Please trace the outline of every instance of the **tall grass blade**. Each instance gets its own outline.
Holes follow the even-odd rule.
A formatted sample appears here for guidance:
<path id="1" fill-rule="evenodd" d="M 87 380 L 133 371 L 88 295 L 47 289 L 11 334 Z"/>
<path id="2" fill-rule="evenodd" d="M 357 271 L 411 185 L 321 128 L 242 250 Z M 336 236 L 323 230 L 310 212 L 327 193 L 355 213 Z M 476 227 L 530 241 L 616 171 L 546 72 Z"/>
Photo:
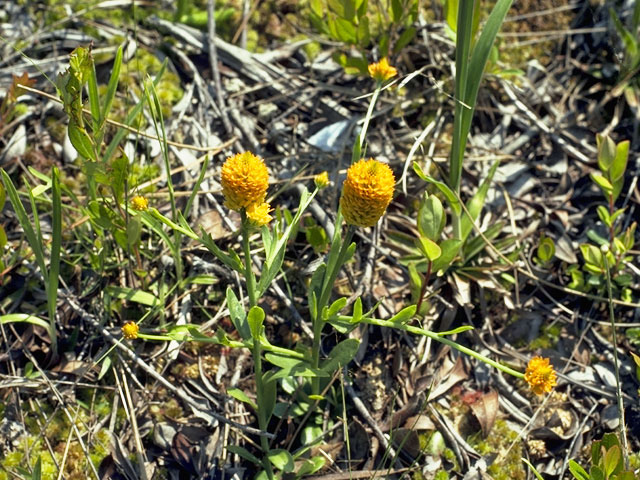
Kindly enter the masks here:
<path id="1" fill-rule="evenodd" d="M 50 254 L 50 262 L 47 289 L 46 287 L 49 317 L 51 324 L 53 354 L 57 353 L 56 329 L 55 328 L 57 305 L 57 295 L 59 280 L 62 234 L 62 205 L 60 184 L 58 168 L 52 168 L 52 238 Z"/>

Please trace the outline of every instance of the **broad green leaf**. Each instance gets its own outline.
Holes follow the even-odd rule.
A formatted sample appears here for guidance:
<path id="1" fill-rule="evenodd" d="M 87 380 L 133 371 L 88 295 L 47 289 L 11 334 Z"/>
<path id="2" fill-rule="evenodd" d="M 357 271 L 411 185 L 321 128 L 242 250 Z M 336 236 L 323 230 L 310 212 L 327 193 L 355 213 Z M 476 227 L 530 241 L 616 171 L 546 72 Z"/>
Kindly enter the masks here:
<path id="1" fill-rule="evenodd" d="M 607 480 L 603 471 L 599 466 L 593 465 L 590 470 L 590 476 L 591 480 Z"/>
<path id="2" fill-rule="evenodd" d="M 252 337 L 255 339 L 260 339 L 262 332 L 262 327 L 265 317 L 264 311 L 261 307 L 257 306 L 253 306 L 250 310 L 247 319 Z"/>
<path id="3" fill-rule="evenodd" d="M 596 138 L 598 155 L 598 166 L 602 173 L 607 173 L 613 164 L 616 154 L 616 143 L 607 135 L 596 134 Z"/>
<path id="4" fill-rule="evenodd" d="M 249 405 L 255 410 L 257 410 L 257 406 L 254 401 L 250 398 L 241 390 L 237 388 L 231 388 L 227 390 L 227 394 L 232 397 L 240 401 Z"/>
<path id="5" fill-rule="evenodd" d="M 432 240 L 437 242 L 444 226 L 444 219 L 445 219 L 443 206 L 437 196 L 425 194 L 425 196 L 419 210 L 417 221 L 418 230 L 420 234 L 427 237 Z"/>
<path id="6" fill-rule="evenodd" d="M 110 296 L 116 298 L 134 302 L 151 307 L 155 307 L 160 305 L 160 300 L 152 294 L 141 290 L 113 285 L 108 285 L 105 289 L 105 293 Z"/>
<path id="7" fill-rule="evenodd" d="M 552 239 L 548 237 L 543 236 L 540 241 L 537 251 L 537 257 L 540 262 L 544 264 L 548 262 L 552 259 L 555 254 L 555 245 Z"/>
<path id="8" fill-rule="evenodd" d="M 580 249 L 586 262 L 599 267 L 604 267 L 604 262 L 601 250 L 595 246 L 590 244 L 580 244 Z"/>
<path id="9" fill-rule="evenodd" d="M 339 368 L 347 365 L 354 357 L 358 350 L 360 342 L 356 339 L 352 338 L 348 338 L 340 342 L 333 348 L 328 357 L 324 362 L 323 361 L 320 369 L 328 373 L 332 374 Z"/>
<path id="10" fill-rule="evenodd" d="M 306 475 L 310 475 L 317 472 L 324 467 L 325 461 L 323 457 L 319 456 L 315 456 L 310 459 L 305 459 L 303 463 L 300 467 L 297 473 L 299 479 L 300 478 Z"/>
<path id="11" fill-rule="evenodd" d="M 607 478 L 616 473 L 622 469 L 622 456 L 620 446 L 615 445 L 608 449 L 605 455 L 603 460 L 605 472 Z"/>
<path id="12" fill-rule="evenodd" d="M 127 240 L 129 245 L 132 246 L 138 243 L 140 239 L 142 230 L 142 225 L 141 221 L 139 217 L 135 216 L 136 217 L 130 217 L 126 227 L 127 235 Z"/>
<path id="13" fill-rule="evenodd" d="M 87 132 L 84 127 L 78 125 L 74 119 L 70 119 L 68 129 L 69 140 L 78 153 L 83 157 L 89 160 L 97 161 L 94 151 L 94 146 L 92 138 Z"/>
<path id="14" fill-rule="evenodd" d="M 433 263 L 432 268 L 432 272 L 436 273 L 439 271 L 447 268 L 455 258 L 458 254 L 463 243 L 461 240 L 455 239 L 448 239 L 441 242 L 440 247 L 442 252 L 441 256 L 436 259 Z"/>
<path id="15" fill-rule="evenodd" d="M 294 463 L 293 458 L 290 453 L 286 450 L 282 449 L 275 449 L 269 451 L 267 455 L 268 459 L 277 469 L 287 473 L 293 471 L 294 467 Z"/>
<path id="16" fill-rule="evenodd" d="M 429 261 L 433 261 L 440 257 L 442 253 L 440 246 L 432 240 L 427 237 L 421 236 L 416 239 L 417 246 L 422 252 L 429 260 Z"/>
<path id="17" fill-rule="evenodd" d="M 611 166 L 609 173 L 609 178 L 614 182 L 622 178 L 625 172 L 627 164 L 628 159 L 630 142 L 626 140 L 617 144 L 615 152 L 615 157 Z"/>

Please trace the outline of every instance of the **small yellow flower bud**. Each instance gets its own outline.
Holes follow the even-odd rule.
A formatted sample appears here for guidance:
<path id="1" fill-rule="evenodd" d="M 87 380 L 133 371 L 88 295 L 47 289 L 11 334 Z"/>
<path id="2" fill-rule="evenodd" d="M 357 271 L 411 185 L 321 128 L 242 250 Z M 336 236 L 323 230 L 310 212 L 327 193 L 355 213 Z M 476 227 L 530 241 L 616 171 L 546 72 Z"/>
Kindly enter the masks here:
<path id="1" fill-rule="evenodd" d="M 259 204 L 254 204 L 246 208 L 246 214 L 249 221 L 252 226 L 257 227 L 261 227 L 266 225 L 272 220 L 272 216 L 268 214 L 272 210 L 269 203 L 265 202 Z"/>
<path id="2" fill-rule="evenodd" d="M 322 173 L 317 174 L 314 178 L 314 182 L 317 188 L 320 189 L 326 188 L 330 183 L 329 177 L 327 171 L 323 171 Z"/>
<path id="3" fill-rule="evenodd" d="M 368 69 L 370 76 L 378 82 L 383 83 L 393 77 L 397 75 L 397 71 L 394 67 L 389 65 L 386 56 L 379 61 L 379 62 L 368 65 Z"/>
<path id="4" fill-rule="evenodd" d="M 535 356 L 529 362 L 524 377 L 525 381 L 529 384 L 533 392 L 537 395 L 541 395 L 550 392 L 557 382 L 556 375 L 552 365 L 550 365 L 549 359 L 538 356 Z"/>
<path id="5" fill-rule="evenodd" d="M 239 210 L 242 208 L 249 208 L 251 205 L 263 203 L 265 198 L 268 187 L 268 171 L 266 165 L 262 159 L 247 151 L 228 158 L 222 167 L 221 174 L 221 183 L 226 206 L 233 210 Z"/>
<path id="6" fill-rule="evenodd" d="M 148 199 L 140 195 L 136 195 L 138 196 L 134 196 L 131 200 L 131 204 L 133 209 L 139 211 L 146 211 L 148 208 Z"/>
<path id="7" fill-rule="evenodd" d="M 365 160 L 364 159 L 355 163 L 348 169 L 346 178 L 344 182 L 340 202 L 342 213 L 347 224 L 363 227 L 374 226 L 384 213 L 393 196 L 395 181 L 393 173 L 389 166 L 373 159 Z"/>
<path id="8" fill-rule="evenodd" d="M 124 324 L 121 328 L 123 335 L 124 339 L 132 340 L 138 338 L 139 327 L 134 321 L 129 321 Z"/>

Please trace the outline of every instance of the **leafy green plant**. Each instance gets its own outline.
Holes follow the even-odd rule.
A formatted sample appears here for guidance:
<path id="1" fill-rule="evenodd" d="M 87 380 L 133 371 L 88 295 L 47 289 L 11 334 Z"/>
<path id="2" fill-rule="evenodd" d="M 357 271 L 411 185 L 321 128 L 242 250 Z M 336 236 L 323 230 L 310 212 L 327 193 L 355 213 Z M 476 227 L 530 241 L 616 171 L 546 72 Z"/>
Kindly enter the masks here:
<path id="1" fill-rule="evenodd" d="M 625 456 L 618 437 L 612 433 L 606 433 L 601 440 L 594 441 L 591 448 L 591 465 L 588 472 L 574 460 L 569 460 L 569 469 L 574 478 L 578 480 L 636 480 L 638 477 L 630 470 L 626 469 L 624 460 Z"/>
<path id="2" fill-rule="evenodd" d="M 591 179 L 599 187 L 607 202 L 607 207 L 601 205 L 597 207 L 597 215 L 607 230 L 607 239 L 592 230 L 588 232 L 588 237 L 598 245 L 587 243 L 581 245 L 580 249 L 585 263 L 583 269 L 587 275 L 585 280 L 576 270 L 571 272 L 577 287 L 583 290 L 595 290 L 599 293 L 605 293 L 607 269 L 610 271 L 613 287 L 623 301 L 631 301 L 631 286 L 634 277 L 625 264 L 633 259 L 628 252 L 633 248 L 635 241 L 634 237 L 637 224 L 633 223 L 623 232 L 620 225 L 625 208 L 615 209 L 615 203 L 621 192 L 624 181 L 629 151 L 629 141 L 624 141 L 617 144 L 608 136 L 597 135 L 598 152 L 598 164 L 599 172 L 591 173 Z"/>
<path id="3" fill-rule="evenodd" d="M 384 0 L 380 2 L 370 2 L 366 0 L 309 0 L 309 20 L 314 28 L 333 40 L 343 43 L 347 47 L 334 55 L 335 60 L 349 73 L 366 74 L 368 65 L 367 55 L 373 44 L 378 46 L 381 58 L 398 53 L 411 42 L 417 32 L 414 26 L 417 19 L 419 2 L 415 0 Z M 354 49 L 358 51 L 357 55 L 350 52 Z"/>

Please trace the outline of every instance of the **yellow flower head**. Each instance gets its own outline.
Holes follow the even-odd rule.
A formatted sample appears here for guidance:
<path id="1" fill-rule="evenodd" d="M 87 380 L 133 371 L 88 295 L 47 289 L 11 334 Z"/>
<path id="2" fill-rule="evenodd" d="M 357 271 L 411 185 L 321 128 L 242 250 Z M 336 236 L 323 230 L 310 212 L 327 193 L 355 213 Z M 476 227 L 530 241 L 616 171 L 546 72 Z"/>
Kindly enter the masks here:
<path id="1" fill-rule="evenodd" d="M 131 204 L 133 209 L 139 211 L 146 211 L 148 208 L 148 199 L 140 195 L 136 195 L 138 196 L 134 196 L 131 200 Z"/>
<path id="2" fill-rule="evenodd" d="M 314 182 L 317 188 L 320 189 L 326 188 L 330 183 L 329 177 L 327 171 L 323 171 L 322 173 L 318 174 L 314 177 Z"/>
<path id="3" fill-rule="evenodd" d="M 134 321 L 129 321 L 124 324 L 121 328 L 123 335 L 124 339 L 132 340 L 138 338 L 139 327 Z"/>
<path id="4" fill-rule="evenodd" d="M 395 180 L 393 173 L 389 166 L 373 159 L 366 160 L 362 159 L 351 166 L 348 170 L 343 186 L 340 203 L 343 215 L 347 224 L 363 227 L 374 226 L 385 211 L 391 200 L 393 195 Z"/>
<path id="5" fill-rule="evenodd" d="M 272 210 L 269 203 L 264 202 L 260 204 L 253 204 L 246 208 L 246 213 L 247 217 L 251 225 L 255 227 L 261 227 L 266 225 L 272 220 L 272 216 L 268 214 Z"/>
<path id="6" fill-rule="evenodd" d="M 524 377 L 525 381 L 529 384 L 533 392 L 537 395 L 550 392 L 557 382 L 556 375 L 552 365 L 549 364 L 549 359 L 538 356 L 535 356 L 529 362 Z"/>
<path id="7" fill-rule="evenodd" d="M 379 61 L 380 62 L 369 64 L 368 69 L 370 76 L 378 82 L 382 83 L 397 75 L 397 71 L 394 67 L 389 65 L 386 56 Z"/>
<path id="8" fill-rule="evenodd" d="M 228 158 L 223 165 L 221 173 L 221 183 L 225 200 L 225 205 L 232 210 L 237 210 L 250 207 L 251 205 L 263 203 L 265 198 L 268 187 L 268 173 L 266 165 L 262 159 L 247 151 Z"/>

